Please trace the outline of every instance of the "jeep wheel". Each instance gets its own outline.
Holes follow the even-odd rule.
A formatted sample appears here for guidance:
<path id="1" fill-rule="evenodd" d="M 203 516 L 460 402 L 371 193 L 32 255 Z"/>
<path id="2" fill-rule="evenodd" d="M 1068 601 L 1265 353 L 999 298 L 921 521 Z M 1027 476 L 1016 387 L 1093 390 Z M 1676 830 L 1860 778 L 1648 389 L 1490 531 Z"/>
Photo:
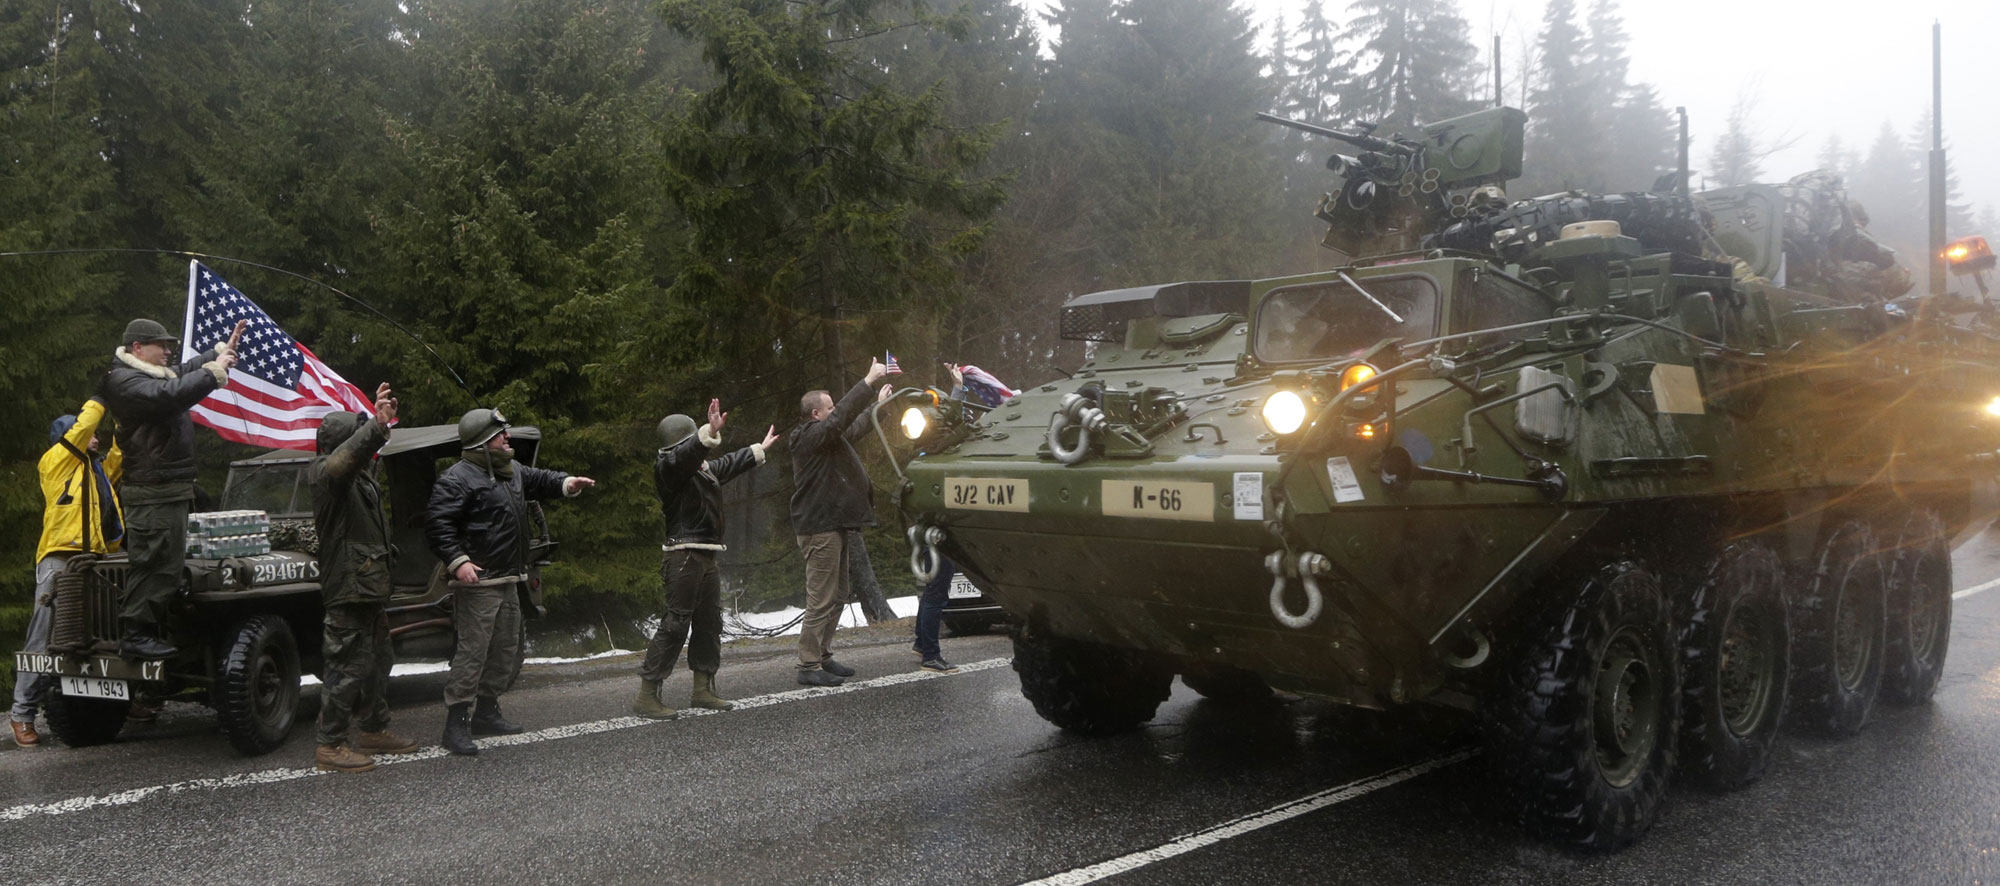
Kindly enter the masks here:
<path id="1" fill-rule="evenodd" d="M 1523 825 L 1580 850 L 1611 851 L 1631 844 L 1647 831 L 1658 812 L 1674 761 L 1680 714 L 1680 692 L 1674 633 L 1655 577 L 1632 562 L 1616 562 L 1587 577 L 1569 605 L 1558 610 L 1537 641 L 1524 649 L 1482 707 L 1490 764 L 1517 804 Z"/>
<path id="2" fill-rule="evenodd" d="M 1216 665 L 1189 665 L 1181 676 L 1183 684 L 1207 699 L 1226 704 L 1251 704 L 1267 702 L 1273 699 L 1273 691 L 1256 672 Z"/>
<path id="3" fill-rule="evenodd" d="M 1897 547 L 1892 553 L 1887 610 L 1887 643 L 1883 691 L 1893 703 L 1912 705 L 1928 702 L 1937 688 L 1949 641 L 1952 613 L 1952 564 L 1942 521 L 1935 512 L 1927 509 L 1910 513 L 1899 531 Z"/>
<path id="4" fill-rule="evenodd" d="M 51 686 L 44 699 L 44 708 L 52 733 L 68 747 L 79 748 L 107 743 L 116 738 L 125 723 L 130 706 L 128 701 L 89 698 L 63 695 L 57 687 Z"/>
<path id="5" fill-rule="evenodd" d="M 300 659 L 295 639 L 286 621 L 278 615 L 266 614 L 247 618 L 236 626 L 232 640 L 219 665 L 214 700 L 220 726 L 233 745 L 245 755 L 262 755 L 282 745 L 295 721 L 299 701 Z"/>
<path id="6" fill-rule="evenodd" d="M 1713 560 L 1692 599 L 1681 637 L 1682 703 L 1683 723 L 1681 757 L 1691 778 L 1713 789 L 1726 790 L 1744 787 L 1761 777 L 1769 763 L 1773 745 L 1783 722 L 1790 669 L 1790 625 L 1779 560 L 1768 547 L 1753 542 L 1729 545 Z"/>
<path id="7" fill-rule="evenodd" d="M 1013 632 L 1013 667 L 1019 675 L 1023 694 L 1043 718 L 1067 731 L 1096 735 L 1130 731 L 1152 718 L 1159 704 L 1171 694 L 1172 672 L 1140 655 L 1097 644 L 1037 635 L 1023 626 Z"/>
<path id="8" fill-rule="evenodd" d="M 1798 662 L 1793 693 L 1803 724 L 1826 735 L 1847 736 L 1859 733 L 1870 715 L 1882 684 L 1886 642 L 1885 577 L 1872 530 L 1860 520 L 1847 520 L 1831 531 L 1820 551 L 1809 586 L 1797 602 Z"/>

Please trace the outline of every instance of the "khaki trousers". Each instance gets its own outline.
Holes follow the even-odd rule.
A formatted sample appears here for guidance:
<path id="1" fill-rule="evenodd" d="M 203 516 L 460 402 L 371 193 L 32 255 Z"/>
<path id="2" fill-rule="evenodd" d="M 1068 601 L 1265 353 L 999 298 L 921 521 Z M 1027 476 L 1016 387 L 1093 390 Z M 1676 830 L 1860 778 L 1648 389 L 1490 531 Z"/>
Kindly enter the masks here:
<path id="1" fill-rule="evenodd" d="M 835 530 L 796 537 L 805 564 L 807 601 L 800 636 L 798 668 L 804 670 L 819 669 L 822 661 L 831 657 L 831 646 L 850 587 L 843 532 Z"/>
<path id="2" fill-rule="evenodd" d="M 518 673 L 522 654 L 522 616 L 517 585 L 510 583 L 497 583 L 493 585 L 466 585 L 453 582 L 453 620 L 457 636 L 455 649 L 444 690 L 445 704 L 450 705 L 474 701 L 478 698 L 496 698 L 510 686 Z"/>

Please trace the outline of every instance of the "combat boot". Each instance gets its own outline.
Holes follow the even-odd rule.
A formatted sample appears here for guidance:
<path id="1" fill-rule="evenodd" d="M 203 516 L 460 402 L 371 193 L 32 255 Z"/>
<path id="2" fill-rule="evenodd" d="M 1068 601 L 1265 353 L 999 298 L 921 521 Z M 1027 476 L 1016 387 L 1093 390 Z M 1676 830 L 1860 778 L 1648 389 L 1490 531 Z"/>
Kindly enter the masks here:
<path id="1" fill-rule="evenodd" d="M 383 755 L 408 754 L 417 750 L 418 744 L 413 740 L 385 730 L 378 732 L 363 732 L 353 741 L 351 746 L 358 751 L 372 755 Z"/>
<path id="2" fill-rule="evenodd" d="M 470 728 L 473 735 L 511 735 L 523 733 L 526 728 L 502 718 L 496 697 L 479 697 L 471 718 Z"/>
<path id="3" fill-rule="evenodd" d="M 693 687 L 690 699 L 690 706 L 694 707 L 720 711 L 729 711 L 734 709 L 734 704 L 718 696 L 714 690 L 714 674 L 692 671 Z"/>
<path id="4" fill-rule="evenodd" d="M 665 705 L 659 700 L 659 692 L 661 681 L 642 678 L 640 689 L 631 706 L 632 713 L 638 716 L 654 719 L 671 719 L 677 715 L 676 709 Z"/>
<path id="5" fill-rule="evenodd" d="M 466 701 L 448 706 L 444 731 L 441 744 L 450 753 L 460 755 L 477 755 L 479 751 L 468 730 L 471 704 Z"/>
<path id="6" fill-rule="evenodd" d="M 371 757 L 343 745 L 320 745 L 315 752 L 315 768 L 322 771 L 349 772 L 365 772 L 376 768 L 376 764 Z"/>

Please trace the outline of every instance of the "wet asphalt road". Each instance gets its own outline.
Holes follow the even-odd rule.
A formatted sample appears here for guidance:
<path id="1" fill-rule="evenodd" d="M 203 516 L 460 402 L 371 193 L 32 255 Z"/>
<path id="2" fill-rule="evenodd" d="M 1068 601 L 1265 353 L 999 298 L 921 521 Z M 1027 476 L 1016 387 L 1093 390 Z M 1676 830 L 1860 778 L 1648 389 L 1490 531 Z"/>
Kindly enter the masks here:
<path id="1" fill-rule="evenodd" d="M 1719 796 L 1677 787 L 1659 824 L 1638 847 L 1604 858 L 1552 850 L 1515 831 L 1473 759 L 1383 787 L 1320 798 L 1321 807 L 1260 828 L 1247 824 L 1175 844 L 1176 838 L 1452 752 L 1463 741 L 1444 728 L 1378 734 L 1375 721 L 1309 701 L 1249 711 L 1205 702 L 1181 686 L 1142 733 L 1102 740 L 1073 739 L 1041 721 L 1019 693 L 1002 636 L 946 640 L 947 656 L 974 667 L 954 676 L 919 677 L 904 644 L 884 635 L 841 655 L 862 672 L 853 691 L 821 696 L 797 692 L 783 648 L 734 649 L 723 670 L 723 691 L 761 704 L 735 712 L 654 724 L 622 718 L 634 684 L 627 661 L 537 668 L 507 700 L 508 715 L 538 731 L 472 759 L 419 755 L 362 775 L 310 775 L 311 734 L 303 723 L 279 752 L 250 760 L 234 755 L 201 708 L 177 705 L 160 724 L 108 747 L 0 752 L 0 869 L 11 882 L 358 882 L 1023 883 L 1118 859 L 1118 883 L 1981 883 L 2000 878 L 2000 589 L 1957 600 L 1947 675 L 1933 705 L 1916 709 L 1882 708 L 1861 736 L 1843 742 L 1788 735 L 1769 777 L 1746 790 Z M 397 678 L 397 728 L 435 742 L 438 676 Z M 1956 553 L 1958 588 L 2000 579 L 2000 531 L 1989 531 Z M 686 697 L 685 673 L 669 682 L 669 698 Z"/>

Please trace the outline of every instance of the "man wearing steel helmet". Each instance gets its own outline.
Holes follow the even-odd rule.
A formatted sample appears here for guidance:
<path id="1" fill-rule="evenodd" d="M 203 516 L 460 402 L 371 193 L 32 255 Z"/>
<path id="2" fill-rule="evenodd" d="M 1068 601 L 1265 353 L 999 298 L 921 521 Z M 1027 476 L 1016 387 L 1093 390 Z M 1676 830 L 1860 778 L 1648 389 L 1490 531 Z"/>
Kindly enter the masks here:
<path id="1" fill-rule="evenodd" d="M 519 654 L 521 623 L 520 584 L 528 580 L 530 532 L 527 501 L 577 495 L 595 483 L 590 478 L 515 464 L 505 418 L 496 409 L 469 410 L 458 424 L 462 460 L 443 471 L 432 489 L 426 524 L 426 541 L 452 578 L 454 625 L 458 639 L 444 693 L 448 710 L 442 744 L 452 754 L 473 755 L 479 751 L 470 736 L 520 733 L 524 728 L 502 718 L 497 699 L 511 681 Z"/>
<path id="2" fill-rule="evenodd" d="M 99 394 L 116 420 L 115 440 L 125 455 L 124 479 L 119 491 L 127 529 L 128 564 L 119 613 L 123 631 L 118 653 L 129 659 L 171 658 L 178 651 L 164 640 L 162 624 L 171 598 L 181 585 L 186 549 L 186 528 L 197 475 L 193 423 L 188 411 L 212 392 L 228 383 L 227 372 L 236 362 L 236 348 L 248 321 L 239 321 L 227 342 L 176 366 L 180 340 L 156 321 L 140 318 L 128 323 L 111 365 L 100 383 Z"/>
<path id="3" fill-rule="evenodd" d="M 666 527 L 661 574 L 665 590 L 665 607 L 640 669 L 641 685 L 632 706 L 633 714 L 661 720 L 675 716 L 676 710 L 660 702 L 658 691 L 687 643 L 689 669 L 693 678 L 690 706 L 727 711 L 734 706 L 715 693 L 714 680 L 720 661 L 721 604 L 717 554 L 725 550 L 720 487 L 766 461 L 766 450 L 779 436 L 770 427 L 762 441 L 712 459 L 710 454 L 720 445 L 727 414 L 720 410 L 719 400 L 709 401 L 706 424 L 699 427 L 687 415 L 669 415 L 657 426 L 663 444 L 654 464 L 655 483 Z"/>

